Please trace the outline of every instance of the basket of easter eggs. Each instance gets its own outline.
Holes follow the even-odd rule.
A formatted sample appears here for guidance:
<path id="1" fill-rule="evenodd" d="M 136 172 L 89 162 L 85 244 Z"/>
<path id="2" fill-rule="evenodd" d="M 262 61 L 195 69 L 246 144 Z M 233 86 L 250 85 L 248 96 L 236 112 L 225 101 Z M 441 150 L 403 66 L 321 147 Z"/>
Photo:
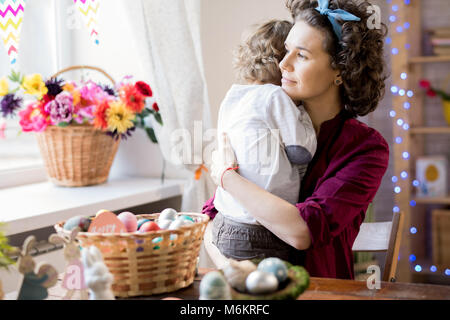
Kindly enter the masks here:
<path id="1" fill-rule="evenodd" d="M 116 297 L 127 297 L 144 296 L 172 292 L 188 286 L 193 283 L 196 273 L 199 254 L 202 241 L 209 217 L 203 214 L 178 212 L 168 207 L 160 213 L 135 215 L 129 212 L 122 212 L 116 216 L 123 224 L 126 230 L 93 230 L 92 226 L 97 218 L 91 217 L 75 216 L 68 220 L 54 225 L 55 229 L 59 234 L 68 235 L 76 226 L 82 230 L 75 237 L 82 249 L 94 245 L 101 251 L 105 264 L 114 278 L 111 288 Z M 102 213 L 115 214 L 102 209 L 96 214 Z"/>
<path id="2" fill-rule="evenodd" d="M 228 260 L 228 265 L 219 271 L 211 271 L 205 275 L 200 284 L 200 300 L 293 300 L 298 298 L 309 286 L 309 273 L 301 266 L 292 265 L 288 262 L 275 257 L 268 257 L 270 258 L 238 261 L 231 259 Z"/>

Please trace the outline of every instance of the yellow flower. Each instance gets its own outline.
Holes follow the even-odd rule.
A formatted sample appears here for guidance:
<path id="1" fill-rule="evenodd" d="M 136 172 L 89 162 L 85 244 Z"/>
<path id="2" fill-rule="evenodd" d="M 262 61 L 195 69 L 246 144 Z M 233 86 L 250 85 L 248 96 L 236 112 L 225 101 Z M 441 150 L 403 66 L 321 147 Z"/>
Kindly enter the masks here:
<path id="1" fill-rule="evenodd" d="M 9 91 L 9 84 L 6 78 L 5 77 L 1 79 L 0 80 L 0 96 L 5 96 Z"/>
<path id="2" fill-rule="evenodd" d="M 49 91 L 48 90 L 44 83 L 40 74 L 31 74 L 33 75 L 25 76 L 24 78 L 24 82 L 23 80 L 22 86 L 24 89 L 26 94 L 35 95 L 40 99 L 45 94 Z"/>
<path id="3" fill-rule="evenodd" d="M 124 103 L 120 101 L 115 101 L 110 103 L 110 108 L 107 110 L 106 115 L 108 127 L 108 130 L 114 132 L 116 129 L 119 134 L 125 133 L 129 129 L 133 127 L 134 125 L 132 121 L 135 117 L 134 113 L 128 109 Z"/>

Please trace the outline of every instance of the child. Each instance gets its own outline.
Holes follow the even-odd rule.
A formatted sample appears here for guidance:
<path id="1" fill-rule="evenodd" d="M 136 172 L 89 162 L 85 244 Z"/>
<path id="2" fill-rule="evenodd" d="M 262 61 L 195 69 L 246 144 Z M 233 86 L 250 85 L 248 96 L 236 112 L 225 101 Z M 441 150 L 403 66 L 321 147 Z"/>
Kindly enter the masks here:
<path id="1" fill-rule="evenodd" d="M 311 120 L 302 106 L 296 106 L 288 95 L 281 88 L 281 72 L 278 65 L 286 53 L 284 42 L 293 24 L 286 21 L 271 20 L 259 26 L 236 51 L 234 65 L 238 73 L 238 77 L 246 84 L 234 84 L 227 93 L 220 107 L 218 119 L 218 136 L 227 133 L 236 156 L 240 175 L 275 195 L 279 196 L 292 204 L 298 202 L 301 180 L 316 150 L 317 141 Z M 260 224 L 227 192 L 219 186 L 216 191 L 214 205 L 218 212 L 213 222 L 213 242 L 224 256 L 238 260 L 278 256 L 287 260 L 286 245 L 278 238 Z M 291 120 L 297 118 L 297 123 Z"/>

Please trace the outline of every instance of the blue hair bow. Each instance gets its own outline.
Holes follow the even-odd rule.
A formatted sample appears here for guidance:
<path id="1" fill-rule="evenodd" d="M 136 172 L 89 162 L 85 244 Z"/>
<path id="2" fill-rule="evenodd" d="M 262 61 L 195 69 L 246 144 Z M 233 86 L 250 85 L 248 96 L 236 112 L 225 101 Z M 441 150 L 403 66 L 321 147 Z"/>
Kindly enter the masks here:
<path id="1" fill-rule="evenodd" d="M 333 10 L 329 9 L 329 0 L 318 0 L 318 7 L 314 9 L 316 10 L 322 15 L 326 15 L 333 27 L 335 33 L 339 40 L 343 39 L 342 38 L 342 28 L 340 24 L 335 20 L 338 19 L 345 21 L 360 21 L 360 18 L 344 10 L 340 9 Z"/>

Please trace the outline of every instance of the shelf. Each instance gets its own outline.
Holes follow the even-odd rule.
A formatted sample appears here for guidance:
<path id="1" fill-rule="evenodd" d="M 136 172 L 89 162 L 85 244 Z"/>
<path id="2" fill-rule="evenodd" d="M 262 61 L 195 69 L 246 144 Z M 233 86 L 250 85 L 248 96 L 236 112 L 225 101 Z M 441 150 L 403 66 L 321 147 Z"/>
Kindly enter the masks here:
<path id="1" fill-rule="evenodd" d="M 431 63 L 446 62 L 450 62 L 450 55 L 446 56 L 422 56 L 414 57 L 410 58 L 408 62 L 413 64 L 416 63 Z"/>
<path id="2" fill-rule="evenodd" d="M 413 200 L 418 204 L 439 204 L 450 205 L 450 196 L 446 196 L 448 197 L 414 197 Z"/>
<path id="3" fill-rule="evenodd" d="M 413 127 L 410 129 L 410 133 L 413 134 L 450 134 L 450 126 L 448 127 Z"/>

